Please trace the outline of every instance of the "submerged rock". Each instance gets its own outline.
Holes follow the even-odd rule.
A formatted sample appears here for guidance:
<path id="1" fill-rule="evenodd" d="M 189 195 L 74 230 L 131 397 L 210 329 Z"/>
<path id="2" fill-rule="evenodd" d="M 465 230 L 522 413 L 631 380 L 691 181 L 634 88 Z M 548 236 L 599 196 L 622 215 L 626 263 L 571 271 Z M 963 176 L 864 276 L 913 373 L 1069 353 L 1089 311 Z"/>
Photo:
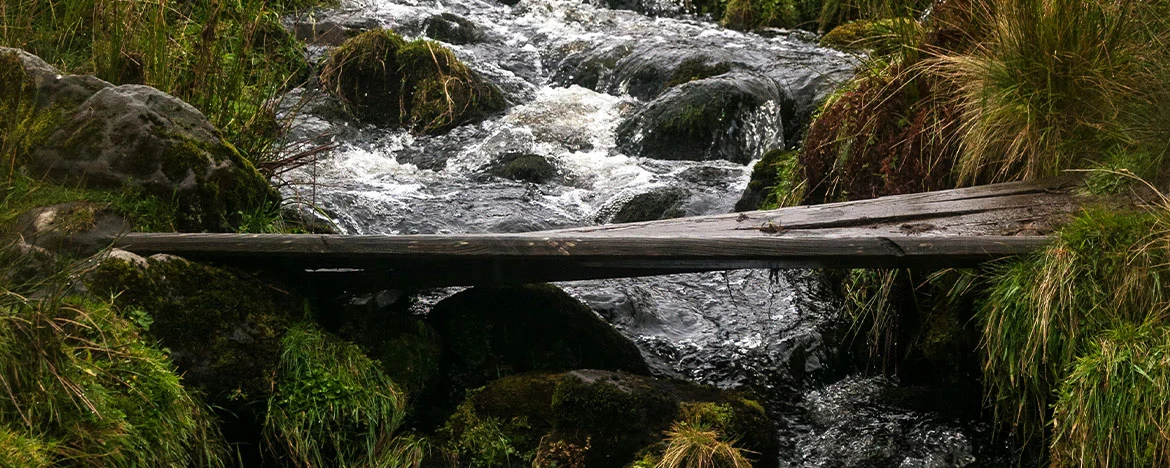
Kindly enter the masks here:
<path id="1" fill-rule="evenodd" d="M 453 394 L 461 394 L 463 389 L 475 388 L 501 376 L 530 371 L 560 371 L 579 368 L 593 368 L 648 373 L 646 365 L 634 344 L 603 321 L 587 307 L 555 286 L 548 284 L 505 288 L 472 288 L 445 299 L 434 306 L 428 317 L 445 343 L 441 366 Z"/>
<path id="2" fill-rule="evenodd" d="M 783 91 L 770 79 L 734 73 L 687 83 L 673 88 L 654 101 L 647 107 L 620 124 L 617 130 L 617 142 L 620 149 L 629 154 L 668 160 L 700 160 L 722 159 L 745 164 L 770 149 L 784 146 L 781 105 L 786 99 Z"/>
<path id="3" fill-rule="evenodd" d="M 506 104 L 498 89 L 461 63 L 450 50 L 434 42 L 424 40 L 406 41 L 393 32 L 381 29 L 366 32 L 348 40 L 332 52 L 321 73 L 321 78 L 326 88 L 338 97 L 355 117 L 366 122 L 396 126 L 404 126 L 421 133 L 436 133 L 503 109 Z"/>
<path id="4" fill-rule="evenodd" d="M 746 395 L 678 381 L 670 381 L 618 372 L 591 370 L 577 370 L 561 374 L 529 374 L 506 377 L 496 381 L 470 396 L 447 422 L 442 432 L 461 459 L 483 466 L 555 466 L 622 467 L 639 460 L 653 462 L 668 445 L 684 442 L 671 440 L 666 431 L 678 425 L 695 427 L 750 453 L 758 468 L 776 466 L 776 435 L 762 406 Z M 483 444 L 483 439 L 503 441 L 504 447 Z"/>
<path id="5" fill-rule="evenodd" d="M 555 179 L 559 174 L 558 168 L 544 156 L 526 153 L 506 153 L 497 157 L 486 169 L 489 174 L 499 177 L 514 180 L 540 184 Z"/>
<path id="6" fill-rule="evenodd" d="M 447 12 L 429 17 L 423 22 L 424 33 L 427 37 L 452 44 L 461 45 L 479 42 L 484 39 L 484 33 L 480 27 L 463 17 Z"/>
<path id="7" fill-rule="evenodd" d="M 684 208 L 684 204 L 691 194 L 688 190 L 674 187 L 663 187 L 627 197 L 621 197 L 616 200 L 612 200 L 600 209 L 595 218 L 598 223 L 604 224 L 649 221 L 681 217 L 687 214 Z"/>

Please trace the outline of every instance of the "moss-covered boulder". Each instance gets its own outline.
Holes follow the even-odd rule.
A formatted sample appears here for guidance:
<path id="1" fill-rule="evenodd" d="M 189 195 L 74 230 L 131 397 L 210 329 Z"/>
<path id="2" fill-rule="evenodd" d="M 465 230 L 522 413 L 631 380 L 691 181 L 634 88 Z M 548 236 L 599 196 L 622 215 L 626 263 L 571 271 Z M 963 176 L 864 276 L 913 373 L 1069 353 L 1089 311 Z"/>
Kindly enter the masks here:
<path id="1" fill-rule="evenodd" d="M 44 119 L 43 138 L 31 147 L 26 160 L 16 161 L 35 179 L 45 178 L 56 183 L 106 190 L 132 190 L 176 203 L 175 229 L 192 231 L 229 230 L 235 227 L 243 213 L 253 213 L 279 201 L 279 195 L 199 111 L 178 99 L 150 87 L 134 85 L 114 86 L 93 77 L 66 76 L 36 57 L 15 49 L 0 49 L 0 88 L 19 95 L 0 96 L 0 105 L 6 112 L 27 110 L 19 101 L 36 103 L 29 111 L 39 116 L 50 115 L 52 119 Z M 33 129 L 20 128 L 25 134 Z"/>
<path id="2" fill-rule="evenodd" d="M 775 433 L 763 408 L 746 395 L 681 382 L 661 380 L 624 373 L 593 370 L 579 370 L 561 374 L 529 374 L 505 377 L 472 394 L 449 419 L 439 434 L 460 461 L 482 466 L 529 466 L 622 467 L 640 459 L 656 459 L 675 441 L 667 433 L 668 429 L 684 426 L 700 427 L 725 443 L 732 441 L 743 453 L 754 452 L 759 466 L 774 466 L 777 447 Z"/>
<path id="3" fill-rule="evenodd" d="M 783 145 L 783 121 L 781 113 L 782 106 L 787 100 L 784 93 L 777 84 L 768 78 L 738 73 L 729 73 L 718 76 L 686 83 L 670 89 L 644 109 L 621 123 L 617 129 L 617 145 L 627 154 L 666 160 L 703 160 L 722 159 L 745 164 L 766 151 Z"/>
<path id="4" fill-rule="evenodd" d="M 33 245 L 53 251 L 61 251 L 83 256 L 94 254 L 108 246 L 110 239 L 129 230 L 129 225 L 125 219 L 112 211 L 102 204 L 90 202 L 70 202 L 32 209 L 21 215 L 15 222 L 15 231 L 20 233 L 24 240 Z"/>
<path id="5" fill-rule="evenodd" d="M 176 227 L 180 230 L 230 230 L 237 225 L 242 213 L 253 213 L 279 201 L 279 196 L 249 162 L 230 145 L 199 111 L 178 99 L 150 87 L 134 85 L 124 85 L 100 90 L 68 113 L 69 117 L 52 133 L 47 142 L 33 153 L 30 168 L 60 182 L 83 184 L 88 187 L 106 189 L 136 189 L 164 199 L 174 199 L 177 203 Z"/>
<path id="6" fill-rule="evenodd" d="M 327 89 L 341 100 L 347 109 L 360 120 L 385 125 L 407 127 L 419 133 L 436 133 L 503 109 L 506 103 L 499 90 L 455 58 L 451 51 L 437 43 L 424 40 L 406 41 L 392 31 L 381 29 L 363 33 L 348 40 L 332 52 L 321 73 L 321 78 Z"/>
<path id="7" fill-rule="evenodd" d="M 171 357 L 182 372 L 186 383 L 203 391 L 214 404 L 237 407 L 263 400 L 272 392 L 273 377 L 280 357 L 281 341 L 295 316 L 303 311 L 303 306 L 291 296 L 248 275 L 191 262 L 177 257 L 158 255 L 145 259 L 124 252 L 116 251 L 90 274 L 88 284 L 91 291 L 99 296 L 116 297 L 115 305 L 125 310 L 132 310 L 150 323 L 148 333 L 171 351 Z"/>
<path id="8" fill-rule="evenodd" d="M 548 284 L 505 288 L 475 288 L 461 292 L 436 304 L 428 317 L 443 339 L 442 368 L 452 395 L 461 395 L 464 389 L 475 388 L 501 376 L 531 371 L 560 371 L 581 368 L 623 370 L 638 373 L 648 373 L 647 366 L 634 344 L 603 321 L 585 305 L 554 286 Z"/>

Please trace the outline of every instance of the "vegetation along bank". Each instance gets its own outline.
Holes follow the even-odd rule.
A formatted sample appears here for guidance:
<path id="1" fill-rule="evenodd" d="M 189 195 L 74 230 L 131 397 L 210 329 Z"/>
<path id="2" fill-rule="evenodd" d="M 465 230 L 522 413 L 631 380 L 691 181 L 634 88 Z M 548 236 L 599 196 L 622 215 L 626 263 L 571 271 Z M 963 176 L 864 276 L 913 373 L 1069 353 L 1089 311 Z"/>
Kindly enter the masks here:
<path id="1" fill-rule="evenodd" d="M 273 100 L 300 85 L 322 88 L 352 122 L 405 129 L 422 139 L 487 119 L 515 104 L 492 78 L 473 71 L 438 41 L 404 38 L 387 29 L 298 31 L 292 25 L 324 5 L 312 0 L 210 2 L 21 0 L 0 5 L 0 225 L 4 232 L 0 284 L 0 466 L 776 466 L 784 448 L 758 395 L 653 377 L 637 346 L 572 296 L 554 285 L 470 289 L 422 306 L 413 295 L 359 294 L 328 284 L 306 285 L 274 268 L 246 270 L 104 249 L 103 237 L 122 231 L 317 232 L 330 229 L 298 215 L 274 187 L 275 176 L 315 155 L 292 147 Z M 819 103 L 803 138 L 763 155 L 737 210 L 840 201 L 1081 172 L 1087 209 L 1065 223 L 1044 252 L 971 270 L 835 272 L 829 275 L 845 299 L 857 366 L 913 384 L 970 390 L 955 399 L 983 405 L 1019 451 L 1018 463 L 1058 466 L 1161 466 L 1170 463 L 1170 329 L 1166 283 L 1170 253 L 1167 155 L 1170 132 L 1170 46 L 1170 12 L 1170 3 L 1083 0 L 973 0 L 925 2 L 733 0 L 685 3 L 678 8 L 730 28 L 773 34 L 778 27 L 820 31 L 822 44 L 860 53 L 857 74 Z M 646 139 L 638 122 L 617 129 L 620 144 L 640 153 L 667 152 L 727 133 L 707 128 L 730 111 L 706 107 L 663 125 L 665 137 Z M 684 85 L 724 97 L 732 87 L 714 80 L 732 68 L 695 62 L 655 85 L 627 92 L 657 95 Z M 539 155 L 514 154 L 498 169 L 500 177 L 531 182 L 560 177 Z M 677 190 L 654 193 L 648 210 L 617 210 L 614 221 L 652 219 L 680 211 Z M 723 140 L 703 157 L 742 161 L 746 148 Z M 476 33 L 447 18 L 444 42 L 474 41 Z M 327 50 L 309 48 L 300 38 L 333 43 Z M 675 112 L 665 105 L 647 108 L 646 115 Z M 652 12 L 647 5 L 609 5 Z"/>

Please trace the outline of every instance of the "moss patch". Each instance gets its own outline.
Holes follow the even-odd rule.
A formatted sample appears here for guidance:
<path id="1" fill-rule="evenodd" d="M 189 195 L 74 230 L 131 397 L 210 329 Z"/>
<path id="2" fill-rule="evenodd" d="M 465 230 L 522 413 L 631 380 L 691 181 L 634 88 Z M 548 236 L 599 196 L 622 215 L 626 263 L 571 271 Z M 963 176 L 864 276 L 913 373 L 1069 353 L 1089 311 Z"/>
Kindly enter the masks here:
<path id="1" fill-rule="evenodd" d="M 743 194 L 734 207 L 736 211 L 748 211 L 760 209 L 773 209 L 797 204 L 803 197 L 803 193 L 806 183 L 802 168 L 798 161 L 798 151 L 786 151 L 779 148 L 767 152 L 753 167 L 749 182 Z"/>

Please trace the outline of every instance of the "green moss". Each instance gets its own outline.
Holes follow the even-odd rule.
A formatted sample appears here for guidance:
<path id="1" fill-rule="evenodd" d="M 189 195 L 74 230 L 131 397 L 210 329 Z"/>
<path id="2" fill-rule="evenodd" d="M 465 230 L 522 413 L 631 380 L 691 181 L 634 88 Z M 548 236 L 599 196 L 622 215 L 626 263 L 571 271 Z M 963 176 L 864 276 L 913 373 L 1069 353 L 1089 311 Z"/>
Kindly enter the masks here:
<path id="1" fill-rule="evenodd" d="M 765 210 L 796 205 L 803 199 L 806 182 L 803 171 L 798 159 L 799 151 L 793 150 L 774 149 L 765 153 L 761 159 L 754 165 L 750 179 L 743 195 L 736 205 L 736 211 Z"/>
<path id="2" fill-rule="evenodd" d="M 22 214 L 35 208 L 71 202 L 88 202 L 107 207 L 127 219 L 135 230 L 149 232 L 170 231 L 174 230 L 177 207 L 169 201 L 131 190 L 111 191 L 101 191 L 66 185 L 53 184 L 19 174 L 10 179 L 8 190 L 0 200 L 0 229 L 9 229 L 14 221 Z"/>
<path id="3" fill-rule="evenodd" d="M 247 276 L 183 260 L 151 261 L 145 270 L 121 260 L 112 259 L 101 263 L 90 277 L 90 287 L 96 294 L 116 298 L 115 304 L 124 309 L 134 308 L 146 312 L 154 322 L 148 334 L 176 353 L 176 362 L 185 373 L 188 383 L 204 391 L 215 404 L 235 408 L 266 399 L 272 390 L 272 374 L 277 367 L 281 342 L 294 316 L 302 308 L 290 298 Z"/>
<path id="4" fill-rule="evenodd" d="M 380 371 L 378 363 L 369 359 L 356 346 L 337 339 L 321 331 L 313 325 L 299 324 L 290 329 L 282 342 L 281 357 L 275 392 L 269 400 L 265 434 L 271 444 L 286 453 L 290 460 L 298 466 L 399 466 L 401 453 L 395 449 L 394 436 L 405 415 L 406 399 L 393 382 Z"/>
<path id="5" fill-rule="evenodd" d="M 0 425 L 0 465 L 15 468 L 39 468 L 51 466 L 52 459 L 50 455 L 51 446 L 27 432 Z"/>
<path id="6" fill-rule="evenodd" d="M 449 438 L 448 447 L 460 460 L 478 466 L 506 467 L 511 466 L 530 466 L 541 434 L 530 424 L 527 416 L 518 412 L 519 416 L 495 416 L 477 411 L 476 393 L 472 392 L 467 401 L 461 404 L 439 432 Z"/>
<path id="7" fill-rule="evenodd" d="M 322 79 L 328 89 L 342 100 L 346 107 L 360 119 L 397 126 L 405 126 L 422 133 L 436 133 L 502 109 L 506 105 L 503 97 L 495 87 L 485 82 L 455 58 L 450 50 L 433 41 L 419 40 L 407 42 L 390 30 L 376 30 L 363 33 L 348 40 L 332 52 L 322 72 Z M 385 105 L 386 101 L 397 105 Z"/>

